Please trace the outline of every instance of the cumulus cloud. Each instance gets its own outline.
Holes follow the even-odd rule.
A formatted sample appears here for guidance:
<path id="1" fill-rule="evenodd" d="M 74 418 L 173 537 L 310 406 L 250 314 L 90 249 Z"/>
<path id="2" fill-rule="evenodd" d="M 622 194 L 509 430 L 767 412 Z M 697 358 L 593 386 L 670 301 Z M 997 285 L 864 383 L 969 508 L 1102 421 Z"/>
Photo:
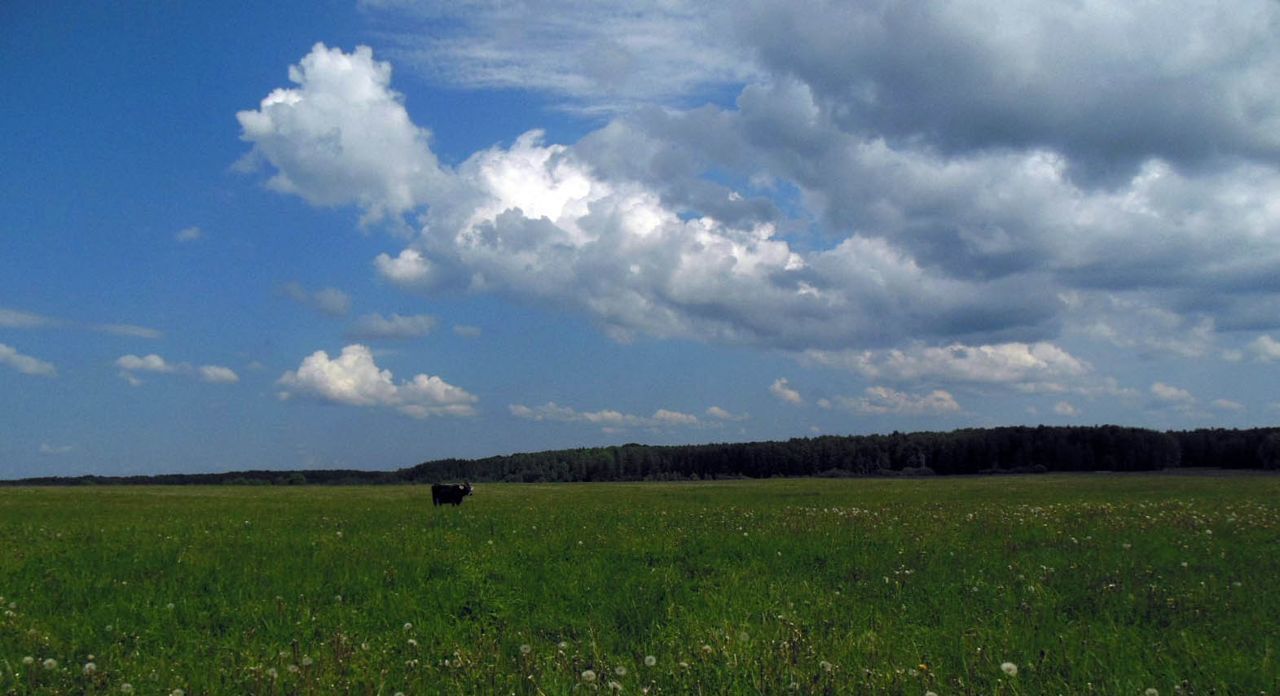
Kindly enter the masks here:
<path id="1" fill-rule="evenodd" d="M 235 383 L 239 381 L 238 375 L 231 369 L 223 366 L 209 365 L 199 366 L 197 372 L 202 380 L 211 383 Z"/>
<path id="2" fill-rule="evenodd" d="M 1016 343 L 971 346 L 957 343 L 939 347 L 916 344 L 908 348 L 876 351 L 806 351 L 806 359 L 817 364 L 851 370 L 872 379 L 886 378 L 906 382 L 929 381 L 1009 385 L 1029 391 L 1045 390 L 1050 391 L 1068 389 L 1065 385 L 1089 374 L 1093 368 L 1086 362 L 1077 358 L 1053 343 L 1041 342 L 1032 344 Z"/>
<path id="3" fill-rule="evenodd" d="M 423 337 L 430 333 L 438 323 L 437 318 L 425 314 L 404 316 L 394 313 L 389 317 L 384 317 L 380 314 L 372 314 L 363 316 L 348 330 L 347 335 L 354 338 L 371 339 L 407 339 Z"/>
<path id="4" fill-rule="evenodd" d="M 425 287 L 432 283 L 436 274 L 430 261 L 426 259 L 419 250 L 408 248 L 401 251 L 396 257 L 392 257 L 385 253 L 377 255 L 373 263 L 378 274 L 389 282 L 406 289 Z"/>
<path id="5" fill-rule="evenodd" d="M 50 363 L 31 356 L 20 353 L 17 349 L 0 342 L 0 365 L 5 365 L 24 374 L 38 376 L 53 377 L 57 376 L 56 367 Z"/>
<path id="6" fill-rule="evenodd" d="M 206 365 L 195 367 L 187 363 L 172 363 L 156 353 L 143 356 L 128 354 L 122 356 L 115 361 L 115 365 L 121 370 L 120 376 L 132 386 L 140 386 L 143 382 L 138 373 L 167 374 L 177 374 L 196 378 L 209 383 L 231 384 L 239 381 L 238 375 L 228 367 L 213 365 Z"/>
<path id="7" fill-rule="evenodd" d="M 527 420 L 572 423 L 589 423 L 612 431 L 631 428 L 699 427 L 704 423 L 695 415 L 662 408 L 656 410 L 652 416 L 647 417 L 629 414 L 610 409 L 595 411 L 581 411 L 551 402 L 533 407 L 519 404 L 509 405 L 509 412 L 515 417 Z"/>
<path id="8" fill-rule="evenodd" d="M 338 404 L 366 407 L 389 407 L 415 418 L 426 418 L 432 416 L 471 416 L 476 414 L 474 406 L 478 398 L 459 387 L 449 384 L 439 377 L 419 373 L 407 381 L 396 383 L 391 372 L 378 367 L 369 348 L 359 344 L 345 346 L 338 357 L 331 359 L 325 351 L 317 351 L 303 360 L 297 370 L 284 372 L 277 382 L 283 389 L 278 393 L 285 399 L 298 395 Z"/>
<path id="9" fill-rule="evenodd" d="M 168 362 L 162 357 L 156 354 L 149 354 L 145 356 L 140 356 L 128 354 L 117 359 L 115 365 L 123 370 L 138 372 L 169 373 L 177 372 L 179 367 Z"/>
<path id="10" fill-rule="evenodd" d="M 725 5 L 671 10 L 646 5 L 631 16 L 653 23 L 655 36 L 695 36 L 721 15 L 730 29 L 706 45 L 709 62 L 685 61 L 699 71 L 729 55 L 754 61 L 734 78 L 745 83 L 733 105 L 630 110 L 574 145 L 547 143 L 538 131 L 476 153 L 454 167 L 442 167 L 390 83 L 390 68 L 362 47 L 351 54 L 319 45 L 289 72 L 295 87 L 274 92 L 239 119 L 254 158 L 274 171 L 270 185 L 320 205 L 356 205 L 368 219 L 419 211 L 422 228 L 396 256 L 381 254 L 373 265 L 386 280 L 408 288 L 442 284 L 580 312 L 620 341 L 641 334 L 804 350 L 821 365 L 864 360 L 874 379 L 962 381 L 1050 391 L 1074 388 L 1093 369 L 1051 340 L 1065 330 L 1127 350 L 1192 357 L 1211 354 L 1218 331 L 1280 329 L 1278 226 L 1280 95 L 1259 87 L 1280 63 L 1280 50 L 1258 29 L 1280 13 L 1273 5 L 1245 0 L 1253 20 L 1151 8 L 1119 13 L 1032 3 L 994 8 L 966 4 L 843 9 L 765 2 L 728 14 Z M 622 102 L 586 88 L 565 60 L 582 52 L 541 50 L 553 34 L 514 22 L 507 46 L 487 66 L 533 89 L 548 89 L 607 108 Z M 442 71 L 467 65 L 478 37 L 521 8 L 481 4 L 436 11 L 460 19 L 455 28 L 399 55 L 439 58 Z M 577 6 L 554 14 L 569 37 L 610 31 Z M 627 54 L 629 43 L 602 39 L 600 56 Z M 671 97 L 632 86 L 625 88 L 643 102 Z M 615 78 L 628 60 L 593 62 Z M 630 53 L 646 71 L 655 52 Z M 491 75 L 473 84 L 505 84 Z"/>
<path id="11" fill-rule="evenodd" d="M 881 386 L 873 386 L 865 389 L 862 397 L 838 396 L 823 402 L 826 407 L 836 407 L 866 415 L 935 415 L 958 412 L 962 409 L 951 394 L 944 390 L 934 390 L 926 394 L 914 395 Z"/>
<path id="12" fill-rule="evenodd" d="M 1268 362 L 1280 360 L 1280 341 L 1275 340 L 1269 335 L 1263 335 L 1258 337 L 1248 345 L 1249 352 L 1258 360 L 1264 362 Z"/>
<path id="13" fill-rule="evenodd" d="M 776 398 L 785 403 L 793 405 L 802 405 L 804 402 L 803 398 L 798 391 L 790 387 L 787 378 L 778 378 L 772 384 L 769 389 L 770 393 Z"/>
<path id="14" fill-rule="evenodd" d="M 1054 405 L 1053 409 L 1056 414 L 1069 417 L 1073 417 L 1079 415 L 1080 413 L 1079 409 L 1067 401 L 1059 401 Z"/>
<path id="15" fill-rule="evenodd" d="M 1151 394 L 1158 400 L 1169 404 L 1182 405 L 1188 405 L 1193 404 L 1196 400 L 1194 396 L 1188 391 L 1162 382 L 1156 382 L 1151 385 L 1150 390 Z"/>
<path id="16" fill-rule="evenodd" d="M 711 406 L 705 412 L 708 417 L 723 421 L 744 421 L 749 419 L 749 414 L 735 414 L 718 406 Z"/>

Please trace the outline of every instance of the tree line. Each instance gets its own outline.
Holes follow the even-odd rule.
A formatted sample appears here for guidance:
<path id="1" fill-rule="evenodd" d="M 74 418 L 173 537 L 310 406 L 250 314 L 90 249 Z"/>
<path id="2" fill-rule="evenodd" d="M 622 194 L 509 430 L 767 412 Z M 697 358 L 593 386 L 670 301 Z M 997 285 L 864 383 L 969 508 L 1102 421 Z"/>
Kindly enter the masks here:
<path id="1" fill-rule="evenodd" d="M 1216 429 L 1165 432 L 1117 426 L 1063 427 L 1038 426 L 852 436 L 825 436 L 777 441 L 666 446 L 636 444 L 515 454 L 477 459 L 441 459 L 393 471 L 339 470 L 264 471 L 112 477 L 96 476 L 30 478 L 2 483 L 28 485 L 219 485 L 387 484 L 469 480 L 475 482 L 558 482 L 688 480 L 785 477 L 913 476 L 1100 471 L 1151 471 L 1181 468 L 1207 468 L 1280 470 L 1280 428 Z"/>

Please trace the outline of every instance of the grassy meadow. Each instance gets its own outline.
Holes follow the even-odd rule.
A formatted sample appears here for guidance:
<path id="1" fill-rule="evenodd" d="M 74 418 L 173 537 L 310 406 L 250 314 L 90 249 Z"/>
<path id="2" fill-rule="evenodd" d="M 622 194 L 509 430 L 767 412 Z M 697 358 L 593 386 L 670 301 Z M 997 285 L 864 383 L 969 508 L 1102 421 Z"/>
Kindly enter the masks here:
<path id="1" fill-rule="evenodd" d="M 0 488 L 0 694 L 247 694 L 620 693 L 1151 694 L 1276 694 L 1280 683 L 1280 476 L 1048 475 L 1032 477 L 896 480 L 787 480 L 644 484 L 480 485 L 462 507 L 432 508 L 428 487 Z"/>

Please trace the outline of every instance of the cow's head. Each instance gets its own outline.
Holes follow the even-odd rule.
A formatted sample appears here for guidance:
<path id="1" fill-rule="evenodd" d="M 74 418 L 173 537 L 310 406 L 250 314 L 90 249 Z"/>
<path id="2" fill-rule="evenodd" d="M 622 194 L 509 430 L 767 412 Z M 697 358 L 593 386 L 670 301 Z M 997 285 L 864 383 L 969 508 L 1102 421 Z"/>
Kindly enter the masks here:
<path id="1" fill-rule="evenodd" d="M 472 495 L 472 487 L 468 480 L 464 484 L 462 488 L 464 495 Z"/>

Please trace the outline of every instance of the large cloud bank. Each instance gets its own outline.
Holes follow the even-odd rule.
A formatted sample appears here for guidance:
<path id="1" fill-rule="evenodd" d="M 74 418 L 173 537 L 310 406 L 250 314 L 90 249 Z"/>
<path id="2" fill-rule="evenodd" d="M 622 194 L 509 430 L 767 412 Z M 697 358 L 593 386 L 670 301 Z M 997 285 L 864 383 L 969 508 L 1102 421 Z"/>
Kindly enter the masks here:
<path id="1" fill-rule="evenodd" d="M 445 168 L 391 86 L 391 67 L 363 47 L 349 53 L 319 45 L 289 72 L 295 87 L 273 91 L 256 110 L 238 114 L 253 158 L 271 167 L 270 185 L 321 205 L 355 205 L 370 219 L 416 213 L 421 223 L 408 246 L 373 260 L 379 274 L 408 287 L 448 286 L 497 293 L 584 313 L 619 340 L 639 334 L 752 344 L 798 351 L 878 377 L 928 376 L 1049 388 L 1092 368 L 1051 342 L 1065 332 L 1147 350 L 1204 356 L 1220 331 L 1280 329 L 1280 89 L 1280 45 L 1272 41 L 1280 12 L 1273 3 L 1244 1 L 1229 12 L 1194 3 L 1116 9 L 1108 4 L 1015 3 L 751 4 L 717 32 L 708 28 L 730 13 L 668 4 L 634 12 L 688 69 L 667 92 L 648 86 L 652 65 L 597 17 L 618 9 L 607 4 L 557 26 L 594 50 L 632 55 L 630 100 L 602 91 L 573 60 L 553 56 L 542 25 L 519 21 L 540 4 L 481 6 L 449 37 L 424 44 L 404 35 L 396 55 L 439 58 L 452 67 L 447 79 L 483 87 L 519 83 L 559 93 L 580 106 L 626 110 L 576 144 L 548 144 L 537 130 Z M 499 26 L 522 26 L 508 37 L 525 62 L 494 52 L 480 72 L 464 40 Z M 685 99 L 706 84 L 740 84 L 733 106 L 649 108 Z M 448 104 L 414 104 L 426 120 Z M 428 18 L 452 13 L 447 7 L 418 7 Z"/>

